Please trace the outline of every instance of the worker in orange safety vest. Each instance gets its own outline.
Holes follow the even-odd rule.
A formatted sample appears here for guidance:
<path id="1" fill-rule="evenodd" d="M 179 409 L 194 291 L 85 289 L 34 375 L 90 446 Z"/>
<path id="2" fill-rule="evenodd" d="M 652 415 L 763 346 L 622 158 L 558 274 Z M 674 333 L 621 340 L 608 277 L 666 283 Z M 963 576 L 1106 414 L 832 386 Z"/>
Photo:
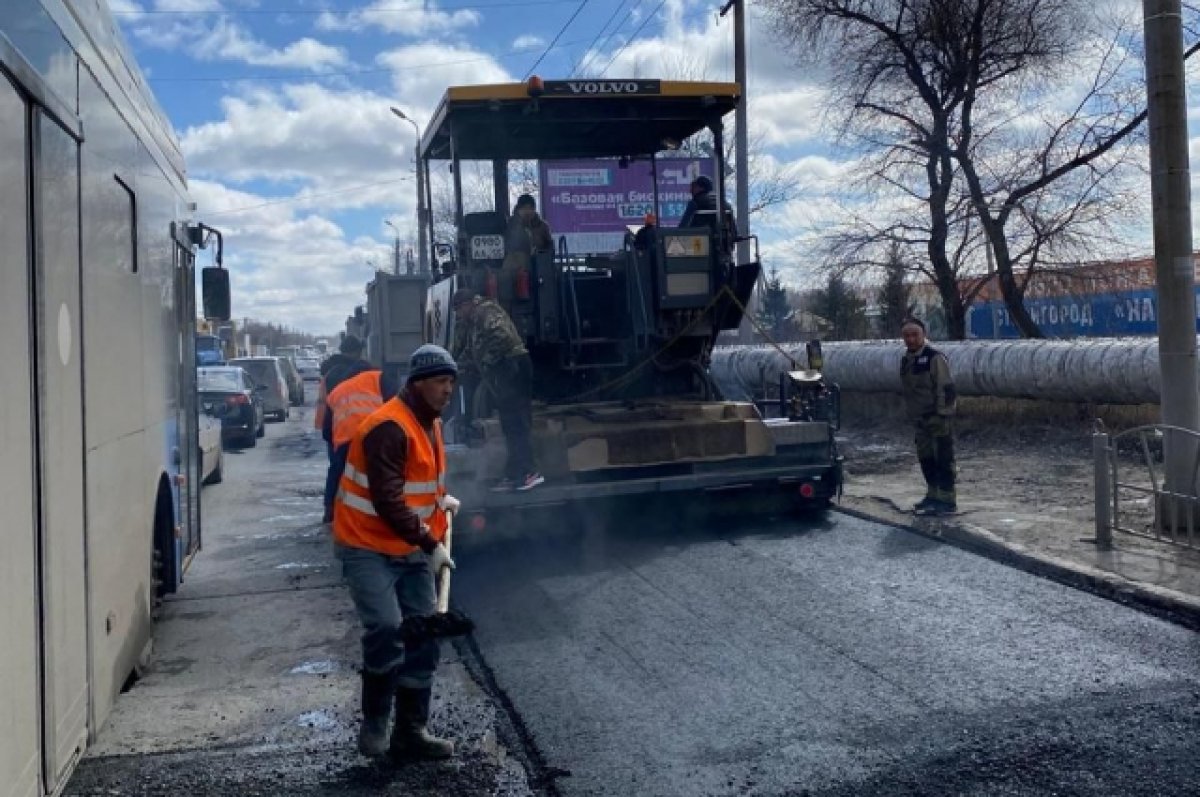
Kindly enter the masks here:
<path id="1" fill-rule="evenodd" d="M 364 420 L 353 434 L 335 502 L 333 529 L 335 548 L 363 629 L 362 720 L 358 741 L 360 751 L 371 758 L 389 755 L 398 760 L 450 758 L 454 744 L 428 733 L 433 676 L 440 656 L 437 640 L 406 641 L 400 632 L 404 618 L 432 615 L 437 608 L 433 576 L 444 567 L 455 567 L 444 542 L 448 526 L 446 512 L 457 511 L 458 501 L 445 492 L 446 462 L 440 416 L 453 395 L 458 369 L 451 355 L 442 348 L 426 344 L 414 351 L 405 388 Z M 394 703 L 395 721 L 389 738 L 388 728 Z"/>
<path id="2" fill-rule="evenodd" d="M 351 441 L 360 424 L 389 398 L 398 392 L 392 381 L 386 378 L 380 369 L 364 368 L 339 382 L 326 399 L 325 406 L 329 416 L 330 442 L 333 448 L 327 476 L 325 498 L 325 522 L 332 522 L 333 502 L 346 461 Z"/>

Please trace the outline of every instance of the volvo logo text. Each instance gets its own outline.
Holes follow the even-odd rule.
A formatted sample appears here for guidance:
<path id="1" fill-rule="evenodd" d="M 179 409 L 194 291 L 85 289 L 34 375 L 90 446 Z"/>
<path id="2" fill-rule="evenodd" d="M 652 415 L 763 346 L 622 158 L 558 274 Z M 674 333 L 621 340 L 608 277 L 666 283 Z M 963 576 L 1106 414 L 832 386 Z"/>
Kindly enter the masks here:
<path id="1" fill-rule="evenodd" d="M 635 94 L 639 92 L 639 84 L 635 81 L 568 81 L 567 84 L 573 94 Z"/>

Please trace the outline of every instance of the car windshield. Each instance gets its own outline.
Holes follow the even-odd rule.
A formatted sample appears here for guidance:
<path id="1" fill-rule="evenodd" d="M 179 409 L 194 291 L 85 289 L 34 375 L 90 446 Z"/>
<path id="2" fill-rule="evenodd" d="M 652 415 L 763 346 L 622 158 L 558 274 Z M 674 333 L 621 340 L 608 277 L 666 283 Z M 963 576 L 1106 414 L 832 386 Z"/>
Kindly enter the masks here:
<path id="1" fill-rule="evenodd" d="M 267 384 L 272 384 L 271 380 L 276 379 L 276 369 L 275 362 L 271 360 L 238 360 L 235 364 L 241 367 L 251 374 L 255 380 Z"/>
<path id="2" fill-rule="evenodd" d="M 306 368 L 311 369 L 320 367 L 315 359 L 299 359 L 295 362 L 298 368 Z"/>
<path id="3" fill-rule="evenodd" d="M 232 369 L 210 370 L 200 370 L 198 377 L 198 388 L 202 391 L 238 391 L 243 389 L 241 376 L 237 371 Z"/>

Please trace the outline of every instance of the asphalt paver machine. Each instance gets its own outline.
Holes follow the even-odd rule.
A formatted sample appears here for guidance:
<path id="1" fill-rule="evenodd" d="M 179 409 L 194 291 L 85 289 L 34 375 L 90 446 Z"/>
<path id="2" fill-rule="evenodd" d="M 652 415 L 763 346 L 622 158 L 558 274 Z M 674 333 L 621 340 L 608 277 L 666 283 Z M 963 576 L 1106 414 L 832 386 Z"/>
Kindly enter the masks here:
<path id="1" fill-rule="evenodd" d="M 841 489 L 841 469 L 834 436 L 835 411 L 797 414 L 779 402 L 778 417 L 752 403 L 723 400 L 706 367 L 719 332 L 737 329 L 760 273 L 756 239 L 746 238 L 751 258 L 737 263 L 736 229 L 717 214 L 690 228 L 627 229 L 616 251 L 572 253 L 555 231 L 554 251 L 533 251 L 510 223 L 510 171 L 517 162 L 594 158 L 610 169 L 650 168 L 654 188 L 635 204 L 659 215 L 658 172 L 682 146 L 707 132 L 715 162 L 715 193 L 725 197 L 723 120 L 741 100 L 738 84 L 639 80 L 544 81 L 534 78 L 524 83 L 449 88 L 422 137 L 419 164 L 426 174 L 449 169 L 454 189 L 454 232 L 426 217 L 435 277 L 425 302 L 427 340 L 451 347 L 455 330 L 449 299 L 457 288 L 466 286 L 501 303 L 525 340 L 533 365 L 533 447 L 547 483 L 529 492 L 494 492 L 488 488 L 503 475 L 504 439 L 498 420 L 490 416 L 486 386 L 465 385 L 448 425 L 450 481 L 467 508 L 482 512 L 628 496 L 689 492 L 740 491 L 755 499 L 782 498 L 799 506 L 825 506 Z M 464 211 L 464 164 L 473 161 L 492 165 L 492 209 L 480 212 Z M 556 188 L 542 185 L 542 198 L 554 202 Z M 821 375 L 809 373 L 805 389 L 816 389 Z"/>

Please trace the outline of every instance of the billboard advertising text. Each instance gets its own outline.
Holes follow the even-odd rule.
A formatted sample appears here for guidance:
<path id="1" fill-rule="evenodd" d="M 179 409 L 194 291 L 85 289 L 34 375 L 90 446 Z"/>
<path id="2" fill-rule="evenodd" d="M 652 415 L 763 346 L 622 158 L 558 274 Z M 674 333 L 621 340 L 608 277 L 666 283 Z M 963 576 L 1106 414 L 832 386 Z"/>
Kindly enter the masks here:
<path id="1" fill-rule="evenodd" d="M 654 211 L 654 183 L 650 161 L 633 161 L 622 167 L 617 159 L 582 159 L 578 160 L 542 161 L 539 165 L 541 204 L 544 218 L 555 235 L 578 233 L 624 233 L 628 225 L 641 226 L 646 214 Z M 660 226 L 677 226 L 690 197 L 689 184 L 699 175 L 714 177 L 714 164 L 711 158 L 661 158 L 656 163 Z"/>

